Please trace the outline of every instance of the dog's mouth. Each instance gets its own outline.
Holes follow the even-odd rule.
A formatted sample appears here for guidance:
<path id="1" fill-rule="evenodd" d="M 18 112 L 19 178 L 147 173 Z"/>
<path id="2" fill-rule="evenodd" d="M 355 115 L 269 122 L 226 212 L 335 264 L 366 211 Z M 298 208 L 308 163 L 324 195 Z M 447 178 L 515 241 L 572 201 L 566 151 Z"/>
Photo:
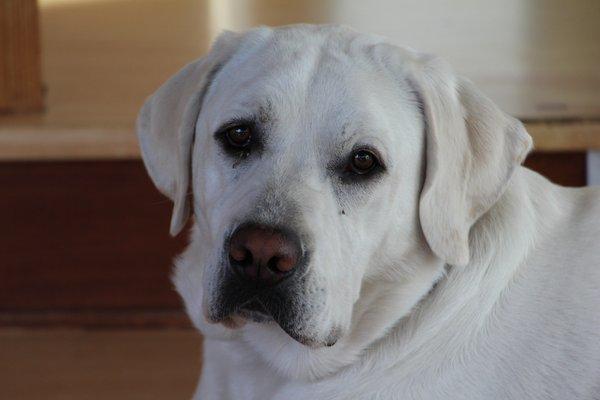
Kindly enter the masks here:
<path id="1" fill-rule="evenodd" d="M 252 298 L 241 306 L 236 313 L 242 318 L 253 322 L 260 323 L 274 322 L 274 319 L 270 312 L 266 309 L 262 302 L 257 298 Z"/>
<path id="2" fill-rule="evenodd" d="M 237 302 L 233 301 L 231 296 L 222 296 L 218 302 L 219 306 L 211 310 L 207 316 L 208 321 L 215 323 L 220 323 L 229 328 L 241 328 L 247 321 L 262 324 L 276 324 L 289 336 L 301 344 L 313 347 L 322 345 L 304 330 L 305 309 L 298 309 L 298 300 L 291 299 L 289 296 L 273 295 L 268 296 L 264 293 L 256 294 L 246 293 L 246 300 L 239 301 L 244 293 L 237 292 Z"/>
<path id="3" fill-rule="evenodd" d="M 308 275 L 295 275 L 294 279 L 288 279 L 273 287 L 265 287 L 258 289 L 247 284 L 234 275 L 227 276 L 220 283 L 213 298 L 209 301 L 205 316 L 207 321 L 213 323 L 220 323 L 229 328 L 242 328 L 247 322 L 269 325 L 277 325 L 290 337 L 301 344 L 313 347 L 329 346 L 333 344 L 339 335 L 333 334 L 323 339 L 310 323 L 312 315 L 320 309 L 319 296 L 309 296 L 306 290 Z"/>

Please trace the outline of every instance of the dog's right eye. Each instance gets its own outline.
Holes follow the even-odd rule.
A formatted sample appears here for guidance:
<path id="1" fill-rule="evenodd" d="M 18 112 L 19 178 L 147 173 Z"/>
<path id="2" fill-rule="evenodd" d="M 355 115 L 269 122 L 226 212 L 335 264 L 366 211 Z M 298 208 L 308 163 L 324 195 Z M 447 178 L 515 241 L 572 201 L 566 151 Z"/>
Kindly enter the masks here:
<path id="1" fill-rule="evenodd" d="M 256 132 L 255 125 L 252 121 L 239 121 L 229 122 L 216 131 L 214 137 L 220 144 L 226 154 L 239 160 L 247 158 L 256 147 L 260 151 L 261 145 L 258 135 L 253 134 Z"/>

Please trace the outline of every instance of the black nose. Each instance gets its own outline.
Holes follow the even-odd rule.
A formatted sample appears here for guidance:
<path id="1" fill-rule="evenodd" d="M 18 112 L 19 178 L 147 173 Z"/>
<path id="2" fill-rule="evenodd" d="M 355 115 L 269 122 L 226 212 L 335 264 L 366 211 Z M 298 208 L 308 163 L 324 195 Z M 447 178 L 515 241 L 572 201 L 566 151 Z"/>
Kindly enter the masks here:
<path id="1" fill-rule="evenodd" d="M 299 240 L 292 235 L 275 228 L 261 225 L 252 224 L 240 227 L 231 235 L 229 246 L 229 254 L 230 262 L 234 270 L 244 278 L 261 285 L 270 286 L 276 284 L 293 271 L 297 266 L 302 252 Z"/>

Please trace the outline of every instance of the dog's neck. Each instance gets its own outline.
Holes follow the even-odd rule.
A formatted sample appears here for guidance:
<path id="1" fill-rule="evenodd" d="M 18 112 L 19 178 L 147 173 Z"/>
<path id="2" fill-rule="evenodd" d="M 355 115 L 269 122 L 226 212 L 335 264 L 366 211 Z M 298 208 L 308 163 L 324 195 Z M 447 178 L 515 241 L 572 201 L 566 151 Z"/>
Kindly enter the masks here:
<path id="1" fill-rule="evenodd" d="M 407 316 L 397 318 L 394 324 L 377 343 L 370 345 L 367 353 L 385 354 L 388 347 L 395 358 L 378 360 L 377 369 L 383 371 L 392 367 L 398 369 L 399 376 L 412 374 L 435 365 L 439 366 L 444 360 L 433 361 L 440 355 L 439 348 L 445 348 L 444 357 L 454 359 L 453 354 L 460 357 L 471 348 L 471 343 L 488 323 L 503 294 L 525 261 L 535 239 L 537 213 L 528 188 L 532 180 L 541 179 L 523 168 L 519 168 L 503 196 L 472 228 L 470 238 L 471 260 L 466 267 L 448 267 L 443 275 Z"/>

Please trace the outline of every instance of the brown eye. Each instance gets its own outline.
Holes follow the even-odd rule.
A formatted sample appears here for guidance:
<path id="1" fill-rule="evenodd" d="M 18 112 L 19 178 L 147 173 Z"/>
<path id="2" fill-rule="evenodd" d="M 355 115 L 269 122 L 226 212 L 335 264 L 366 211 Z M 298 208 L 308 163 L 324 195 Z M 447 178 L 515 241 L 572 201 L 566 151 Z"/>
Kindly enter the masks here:
<path id="1" fill-rule="evenodd" d="M 365 150 L 359 150 L 352 154 L 350 162 L 350 166 L 352 171 L 357 174 L 364 174 L 370 171 L 376 166 L 378 162 L 376 157 L 371 151 Z"/>
<path id="2" fill-rule="evenodd" d="M 245 147 L 249 144 L 252 137 L 250 127 L 241 125 L 228 128 L 225 132 L 225 134 L 228 144 L 234 147 L 240 148 L 241 147 Z"/>

